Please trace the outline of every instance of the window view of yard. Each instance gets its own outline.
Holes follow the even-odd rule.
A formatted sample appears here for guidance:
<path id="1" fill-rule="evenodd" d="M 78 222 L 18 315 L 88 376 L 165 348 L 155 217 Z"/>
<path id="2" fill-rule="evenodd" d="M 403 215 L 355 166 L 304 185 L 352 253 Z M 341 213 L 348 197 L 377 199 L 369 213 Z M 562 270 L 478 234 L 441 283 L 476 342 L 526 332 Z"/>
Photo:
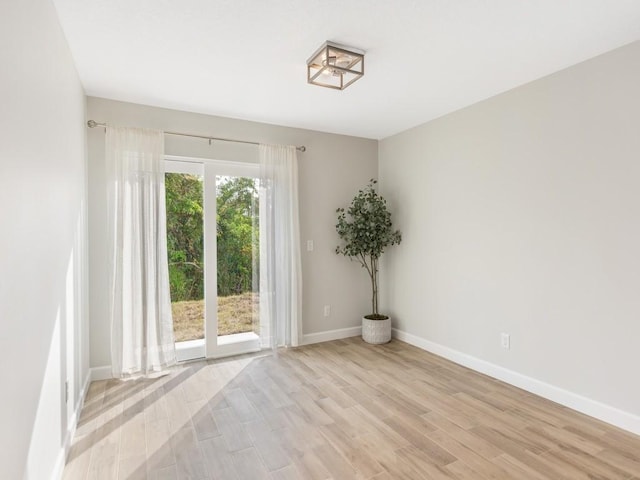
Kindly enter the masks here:
<path id="1" fill-rule="evenodd" d="M 217 249 L 218 335 L 256 331 L 259 325 L 258 260 L 258 194 L 256 181 L 250 178 L 218 176 L 217 181 Z M 167 173 L 165 179 L 167 216 L 167 238 L 170 285 L 175 338 L 176 342 L 204 338 L 204 276 L 203 185 L 202 178 L 196 175 L 177 173 Z"/>

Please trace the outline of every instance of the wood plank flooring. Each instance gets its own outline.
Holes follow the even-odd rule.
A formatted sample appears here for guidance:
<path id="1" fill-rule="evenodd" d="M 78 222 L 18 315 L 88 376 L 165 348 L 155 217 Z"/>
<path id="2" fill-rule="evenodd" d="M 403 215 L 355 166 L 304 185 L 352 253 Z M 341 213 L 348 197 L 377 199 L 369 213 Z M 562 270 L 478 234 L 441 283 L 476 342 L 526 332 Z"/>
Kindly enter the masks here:
<path id="1" fill-rule="evenodd" d="M 640 480 L 640 437 L 631 434 L 398 341 L 382 346 L 370 346 L 355 338 L 282 351 L 278 356 L 256 355 L 187 364 L 160 379 L 94 382 L 90 387 L 64 473 L 64 480 L 105 479 L 252 479 L 288 480 L 409 479 L 597 479 Z"/>

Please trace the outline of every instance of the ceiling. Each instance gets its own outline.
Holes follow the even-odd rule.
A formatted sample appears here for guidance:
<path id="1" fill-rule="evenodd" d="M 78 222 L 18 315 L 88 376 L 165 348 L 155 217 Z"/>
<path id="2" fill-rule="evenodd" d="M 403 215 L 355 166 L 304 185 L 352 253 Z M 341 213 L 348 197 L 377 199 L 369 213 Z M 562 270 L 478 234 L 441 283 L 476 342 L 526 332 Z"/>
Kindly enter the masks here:
<path id="1" fill-rule="evenodd" d="M 623 45 L 640 39 L 640 0 L 202 0 L 54 0 L 80 76 L 88 95 L 182 110 L 377 139 L 383 138 Z M 306 60 L 326 39 L 365 50 L 365 76 L 343 92 L 306 84 Z"/>

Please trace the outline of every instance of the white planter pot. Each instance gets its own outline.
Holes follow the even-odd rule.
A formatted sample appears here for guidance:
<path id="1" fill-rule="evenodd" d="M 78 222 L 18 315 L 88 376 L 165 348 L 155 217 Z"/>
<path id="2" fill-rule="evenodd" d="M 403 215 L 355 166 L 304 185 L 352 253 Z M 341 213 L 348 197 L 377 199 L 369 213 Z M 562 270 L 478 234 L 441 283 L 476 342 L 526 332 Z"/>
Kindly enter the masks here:
<path id="1" fill-rule="evenodd" d="M 390 317 L 385 320 L 373 320 L 362 317 L 362 337 L 365 342 L 372 344 L 381 344 L 388 343 L 391 339 L 391 321 Z"/>

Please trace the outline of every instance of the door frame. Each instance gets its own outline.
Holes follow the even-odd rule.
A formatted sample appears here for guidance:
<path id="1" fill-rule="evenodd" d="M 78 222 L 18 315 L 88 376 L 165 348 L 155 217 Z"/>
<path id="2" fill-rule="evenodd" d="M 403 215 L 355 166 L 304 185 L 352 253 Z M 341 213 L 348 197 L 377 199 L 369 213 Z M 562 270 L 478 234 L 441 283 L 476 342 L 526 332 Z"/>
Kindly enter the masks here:
<path id="1" fill-rule="evenodd" d="M 238 162 L 170 155 L 165 155 L 165 173 L 191 173 L 203 176 L 203 195 L 204 271 L 205 339 L 176 343 L 178 360 L 183 361 L 201 358 L 217 358 L 263 350 L 260 336 L 252 332 L 248 332 L 218 337 L 217 303 L 217 212 L 216 179 L 218 175 L 259 178 L 259 163 Z M 263 259 L 260 255 L 261 272 Z"/>

